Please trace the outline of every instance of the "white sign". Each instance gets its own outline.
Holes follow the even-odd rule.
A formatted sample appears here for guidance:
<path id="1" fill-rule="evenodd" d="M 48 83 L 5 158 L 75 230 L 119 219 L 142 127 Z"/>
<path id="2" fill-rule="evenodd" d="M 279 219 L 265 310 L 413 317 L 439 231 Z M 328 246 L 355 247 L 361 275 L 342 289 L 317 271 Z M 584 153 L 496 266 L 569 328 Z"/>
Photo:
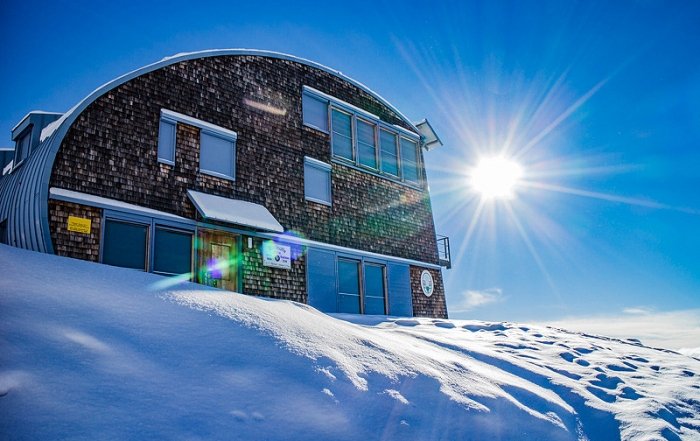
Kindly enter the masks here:
<path id="1" fill-rule="evenodd" d="M 434 288 L 434 282 L 432 276 L 429 271 L 423 270 L 421 274 L 420 283 L 421 281 L 421 287 L 424 294 L 429 297 L 433 294 Z"/>
<path id="2" fill-rule="evenodd" d="M 271 240 L 269 240 L 264 242 L 262 247 L 263 261 L 264 266 L 277 268 L 290 269 L 291 267 L 291 250 L 290 246 L 282 245 L 278 244 Z"/>

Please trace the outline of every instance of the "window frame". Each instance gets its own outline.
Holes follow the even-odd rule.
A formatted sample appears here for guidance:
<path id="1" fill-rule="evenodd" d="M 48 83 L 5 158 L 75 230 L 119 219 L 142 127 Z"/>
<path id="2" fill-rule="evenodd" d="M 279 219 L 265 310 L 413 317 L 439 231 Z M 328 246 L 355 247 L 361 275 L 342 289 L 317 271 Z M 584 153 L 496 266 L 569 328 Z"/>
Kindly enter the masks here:
<path id="1" fill-rule="evenodd" d="M 426 185 L 422 156 L 418 150 L 416 166 L 418 170 L 418 181 L 406 180 L 403 175 L 403 162 L 400 141 L 402 137 L 416 143 L 419 151 L 421 136 L 402 127 L 384 122 L 378 116 L 358 107 L 307 86 L 303 86 L 302 94 L 321 101 L 328 102 L 328 133 L 330 140 L 331 160 L 349 167 L 416 189 L 424 189 Z M 352 159 L 347 158 L 337 153 L 334 148 L 333 109 L 351 116 L 351 137 Z M 359 146 L 357 131 L 357 119 L 374 126 L 375 143 L 376 169 L 360 163 Z M 392 133 L 396 139 L 397 175 L 382 170 L 382 164 L 380 136 L 382 130 Z M 308 127 L 312 127 L 322 132 L 324 131 L 310 124 L 304 123 Z"/>
<path id="2" fill-rule="evenodd" d="M 383 302 L 383 313 L 380 315 L 388 315 L 388 311 L 389 307 L 388 302 L 388 290 L 387 267 L 386 261 L 382 263 L 367 259 L 363 259 L 362 264 L 363 289 L 362 302 L 362 315 L 366 314 L 365 310 L 365 306 L 367 294 L 367 280 L 366 273 L 367 275 L 366 266 L 380 267 L 381 271 L 381 276 L 383 291 L 382 296 Z M 375 296 L 368 296 L 374 298 L 378 298 Z"/>
<path id="3" fill-rule="evenodd" d="M 124 215 L 112 215 L 105 213 L 102 218 L 101 224 L 99 254 L 99 263 L 104 264 L 104 253 L 106 230 L 107 222 L 116 222 L 144 227 L 146 228 L 144 269 L 122 267 L 118 267 L 147 273 L 152 272 L 152 242 L 153 238 L 152 229 L 152 221 L 146 218 L 140 216 Z"/>
<path id="4" fill-rule="evenodd" d="M 209 130 L 200 129 L 199 162 L 199 171 L 200 173 L 216 177 L 232 181 L 236 181 L 237 144 L 237 138 L 233 138 L 221 134 L 221 133 Z M 232 172 L 230 176 L 224 173 L 207 169 L 202 167 L 203 134 L 226 141 L 230 141 L 232 146 L 232 161 L 231 168 Z"/>
<path id="5" fill-rule="evenodd" d="M 406 174 L 403 171 L 403 167 L 402 168 L 402 178 L 405 182 L 414 184 L 419 185 L 424 181 L 422 169 L 421 165 L 421 155 L 420 144 L 414 140 L 408 137 L 403 136 L 399 136 L 399 152 L 401 155 L 401 161 L 403 165 L 405 160 L 403 153 L 403 148 L 401 142 L 403 138 L 410 142 L 414 143 L 416 159 L 415 163 L 416 171 L 416 176 L 417 180 L 415 181 L 406 178 Z"/>
<path id="6" fill-rule="evenodd" d="M 302 92 L 302 124 L 307 127 L 314 129 L 326 134 L 331 134 L 330 109 L 330 102 L 329 100 L 311 92 L 304 88 Z M 308 98 L 325 104 L 326 108 L 326 124 L 327 128 L 326 130 L 311 123 L 306 121 L 304 114 L 304 97 L 308 97 Z"/>
<path id="7" fill-rule="evenodd" d="M 174 119 L 168 117 L 161 114 L 159 121 L 159 126 L 157 144 L 157 159 L 159 163 L 161 163 L 173 166 L 175 165 L 176 152 L 177 144 L 177 127 L 178 121 Z M 163 123 L 168 124 L 173 126 L 172 151 L 172 159 L 168 159 L 161 156 L 161 131 Z"/>
<path id="8" fill-rule="evenodd" d="M 332 206 L 332 167 L 331 165 L 316 159 L 306 156 L 304 158 L 304 194 L 305 200 L 321 204 L 328 206 Z M 308 166 L 328 173 L 328 191 L 329 201 L 324 201 L 324 200 L 308 196 L 306 192 L 306 167 Z"/>
<path id="9" fill-rule="evenodd" d="M 223 127 L 183 114 L 167 109 L 161 107 L 160 114 L 161 118 L 163 118 L 180 123 L 199 128 L 200 132 L 199 141 L 199 157 L 198 172 L 204 174 L 231 181 L 235 181 L 237 165 L 237 140 L 238 136 L 236 131 Z M 202 136 L 203 133 L 229 141 L 232 143 L 233 156 L 232 161 L 232 174 L 231 176 L 215 171 L 201 168 Z"/>
<path id="10" fill-rule="evenodd" d="M 194 274 L 195 246 L 195 229 L 190 229 L 180 228 L 154 220 L 153 227 L 152 242 L 151 249 L 152 247 L 151 271 L 152 273 L 160 275 L 173 276 L 180 276 L 181 274 L 162 271 L 157 271 L 155 262 L 156 254 L 156 237 L 159 230 L 163 230 L 182 234 L 186 234 L 191 237 L 190 244 L 190 264 L 189 266 L 190 280 L 193 280 Z"/>
<path id="11" fill-rule="evenodd" d="M 355 144 L 356 144 L 355 123 L 353 113 L 341 108 L 336 107 L 331 104 L 329 107 L 329 127 L 331 146 L 331 152 L 333 157 L 354 163 L 357 163 L 357 156 Z M 350 119 L 350 141 L 351 159 L 341 155 L 335 151 L 335 140 L 336 134 L 333 128 L 333 111 L 347 115 Z M 337 134 L 344 137 L 341 133 Z"/>
<path id="12" fill-rule="evenodd" d="M 379 136 L 380 130 L 377 125 L 377 124 L 366 118 L 359 116 L 358 115 L 355 119 L 356 136 L 357 154 L 357 160 L 356 162 L 358 166 L 377 172 L 382 170 L 380 168 L 379 140 Z M 358 121 L 368 125 L 372 127 L 373 134 L 374 150 L 374 157 L 375 167 L 370 166 L 362 163 L 362 159 L 360 153 L 360 143 L 359 134 L 357 133 Z"/>
<path id="13" fill-rule="evenodd" d="M 13 166 L 13 170 L 22 164 L 28 157 L 30 153 L 32 140 L 33 130 L 33 125 L 29 125 L 26 129 L 24 129 L 16 139 L 15 144 L 14 159 Z M 27 140 L 25 148 L 21 148 L 23 140 Z"/>

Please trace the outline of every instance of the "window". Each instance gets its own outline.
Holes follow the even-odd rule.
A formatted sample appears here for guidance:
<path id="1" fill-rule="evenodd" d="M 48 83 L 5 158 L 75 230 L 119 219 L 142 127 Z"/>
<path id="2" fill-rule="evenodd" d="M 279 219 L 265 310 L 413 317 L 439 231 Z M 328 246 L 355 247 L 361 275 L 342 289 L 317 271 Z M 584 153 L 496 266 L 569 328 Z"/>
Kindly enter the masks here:
<path id="1" fill-rule="evenodd" d="M 419 181 L 418 155 L 419 155 L 417 143 L 401 136 L 400 140 L 401 148 L 401 158 L 403 166 L 403 176 L 406 181 L 418 184 Z"/>
<path id="2" fill-rule="evenodd" d="M 25 130 L 16 141 L 14 165 L 15 166 L 19 165 L 29 154 L 31 143 L 31 126 Z"/>
<path id="3" fill-rule="evenodd" d="M 189 232 L 158 226 L 155 228 L 154 249 L 153 272 L 171 275 L 176 275 L 190 273 L 192 270 L 192 242 L 193 234 Z"/>
<path id="4" fill-rule="evenodd" d="M 398 135 L 383 129 L 380 132 L 381 160 L 381 167 L 383 172 L 390 174 L 399 177 L 399 170 L 397 148 L 396 143 Z"/>
<path id="5" fill-rule="evenodd" d="M 331 166 L 323 162 L 305 156 L 304 169 L 304 184 L 305 198 L 308 200 L 328 205 L 331 205 Z"/>
<path id="6" fill-rule="evenodd" d="M 202 130 L 200 138 L 200 170 L 205 173 L 234 180 L 235 178 L 235 138 L 227 138 Z"/>
<path id="7" fill-rule="evenodd" d="M 322 131 L 328 134 L 328 101 L 307 93 L 303 93 L 302 100 L 303 120 L 304 124 Z"/>
<path id="8" fill-rule="evenodd" d="M 352 126 L 352 118 L 350 114 L 334 109 L 332 111 L 332 146 L 333 154 L 353 161 L 353 149 Z"/>
<path id="9" fill-rule="evenodd" d="M 1 222 L 0 223 L 0 243 L 3 244 L 9 244 L 7 226 L 7 219 L 6 219 Z"/>
<path id="10" fill-rule="evenodd" d="M 386 304 L 385 300 L 386 296 L 385 283 L 385 269 L 384 265 L 370 263 L 366 263 L 364 269 L 365 282 L 364 303 L 364 314 L 382 315 L 386 313 Z"/>
<path id="11" fill-rule="evenodd" d="M 158 161 L 170 164 L 174 164 L 175 160 L 176 130 L 176 123 L 167 119 L 161 118 L 159 126 L 158 151 Z"/>
<path id="12" fill-rule="evenodd" d="M 358 118 L 357 121 L 357 138 L 359 161 L 360 164 L 374 169 L 377 169 L 377 156 L 375 134 L 375 125 Z"/>
<path id="13" fill-rule="evenodd" d="M 111 265 L 128 268 L 138 269 L 143 271 L 147 271 L 147 247 L 149 226 L 147 225 L 107 219 L 105 222 L 103 241 L 103 247 L 102 262 L 106 264 Z"/>
<path id="14" fill-rule="evenodd" d="M 338 258 L 338 312 L 360 314 L 360 261 Z"/>
<path id="15" fill-rule="evenodd" d="M 421 172 L 419 135 L 396 125 L 392 125 L 383 121 L 374 114 L 304 85 L 302 98 L 304 125 L 316 128 L 330 134 L 332 155 L 336 161 L 391 180 L 413 186 L 421 186 Z"/>

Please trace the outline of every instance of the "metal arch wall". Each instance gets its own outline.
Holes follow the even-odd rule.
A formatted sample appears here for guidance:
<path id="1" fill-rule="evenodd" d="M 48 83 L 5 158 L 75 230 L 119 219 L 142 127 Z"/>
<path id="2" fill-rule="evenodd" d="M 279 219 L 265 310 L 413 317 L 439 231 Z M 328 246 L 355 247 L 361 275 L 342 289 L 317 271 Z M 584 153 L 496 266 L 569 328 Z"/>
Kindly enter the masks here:
<path id="1" fill-rule="evenodd" d="M 50 173 L 51 167 L 46 167 L 54 137 L 51 136 L 38 146 L 35 150 L 18 169 L 0 179 L 0 220 L 7 220 L 8 244 L 18 247 L 36 251 L 52 253 L 53 249 L 48 228 L 48 177 L 44 176 L 47 169 Z"/>
<path id="2" fill-rule="evenodd" d="M 287 60 L 310 66 L 327 72 L 363 90 L 396 113 L 398 117 L 419 133 L 414 124 L 386 100 L 363 84 L 337 71 L 315 62 L 290 55 L 271 51 L 244 49 L 216 49 L 175 55 L 125 74 L 99 87 L 56 121 L 57 127 L 52 134 L 41 143 L 20 168 L 0 179 L 0 221 L 7 219 L 8 242 L 12 245 L 41 252 L 54 253 L 49 228 L 48 211 L 49 183 L 55 158 L 64 137 L 68 130 L 81 113 L 93 102 L 106 93 L 136 77 L 179 62 L 208 57 L 229 56 L 255 56 Z"/>

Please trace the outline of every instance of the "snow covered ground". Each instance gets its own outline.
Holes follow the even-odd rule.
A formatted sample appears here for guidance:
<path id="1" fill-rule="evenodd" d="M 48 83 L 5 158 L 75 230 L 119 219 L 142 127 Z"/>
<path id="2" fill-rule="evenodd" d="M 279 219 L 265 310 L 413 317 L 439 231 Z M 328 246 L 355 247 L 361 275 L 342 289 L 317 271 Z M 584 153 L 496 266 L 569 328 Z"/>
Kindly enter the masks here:
<path id="1" fill-rule="evenodd" d="M 172 286 L 172 279 L 0 246 L 0 439 L 94 439 L 393 440 L 529 440 L 700 439 L 700 360 L 674 352 L 646 347 L 642 344 L 542 327 L 505 323 L 376 317 L 327 316 L 305 305 L 233 294 L 186 283 Z"/>

